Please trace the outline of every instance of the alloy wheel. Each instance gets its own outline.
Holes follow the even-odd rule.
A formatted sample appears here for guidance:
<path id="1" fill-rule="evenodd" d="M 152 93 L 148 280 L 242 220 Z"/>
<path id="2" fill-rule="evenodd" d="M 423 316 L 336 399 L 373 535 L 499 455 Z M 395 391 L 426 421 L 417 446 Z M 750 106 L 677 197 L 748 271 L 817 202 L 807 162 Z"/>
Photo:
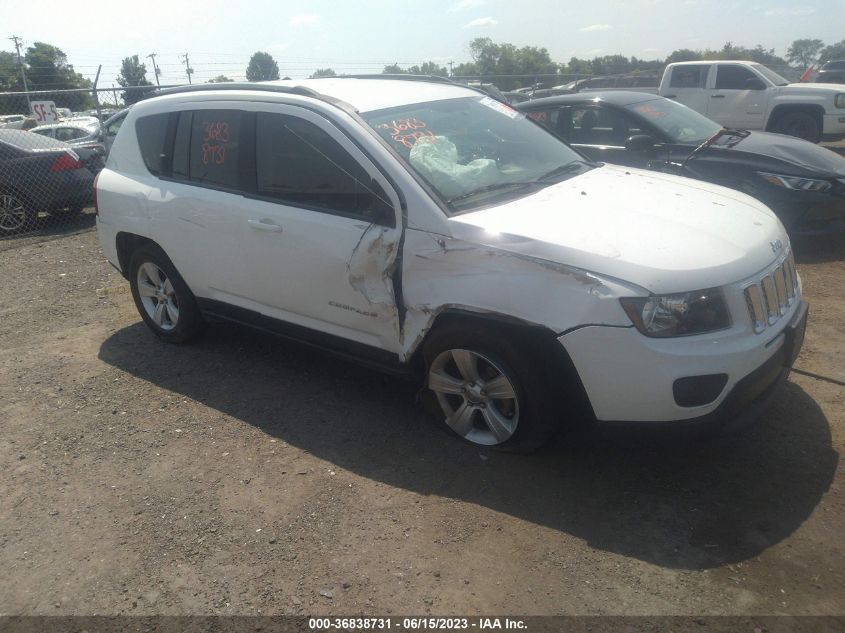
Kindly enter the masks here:
<path id="1" fill-rule="evenodd" d="M 172 283 L 163 270 L 151 262 L 145 262 L 139 267 L 137 275 L 137 286 L 141 302 L 147 314 L 157 326 L 166 331 L 172 330 L 176 327 L 179 317 L 178 299 Z"/>
<path id="2" fill-rule="evenodd" d="M 16 231 L 22 228 L 26 221 L 26 211 L 23 204 L 19 200 L 13 196 L 8 194 L 0 194 L 0 230 L 8 232 Z"/>
<path id="3" fill-rule="evenodd" d="M 477 352 L 464 349 L 450 349 L 440 353 L 432 363 L 428 375 L 428 386 L 434 393 L 446 418 L 447 425 L 458 434 L 473 443 L 484 445 L 499 445 L 510 439 L 516 431 L 519 421 L 519 402 L 515 387 L 505 370 L 493 360 Z"/>

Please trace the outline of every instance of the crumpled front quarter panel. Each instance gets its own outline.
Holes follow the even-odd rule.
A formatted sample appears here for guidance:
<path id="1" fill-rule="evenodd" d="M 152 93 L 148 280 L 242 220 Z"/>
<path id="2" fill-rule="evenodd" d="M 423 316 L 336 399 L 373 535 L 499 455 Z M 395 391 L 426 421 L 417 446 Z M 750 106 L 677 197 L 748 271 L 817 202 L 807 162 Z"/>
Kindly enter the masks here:
<path id="1" fill-rule="evenodd" d="M 440 313 L 452 309 L 482 314 L 492 314 L 528 324 L 542 326 L 556 333 L 587 324 L 632 327 L 618 301 L 618 297 L 632 294 L 633 289 L 605 278 L 560 264 L 530 257 L 505 250 L 420 231 L 408 230 L 405 239 L 403 269 L 403 299 L 407 311 L 404 323 L 402 348 L 409 357 Z"/>

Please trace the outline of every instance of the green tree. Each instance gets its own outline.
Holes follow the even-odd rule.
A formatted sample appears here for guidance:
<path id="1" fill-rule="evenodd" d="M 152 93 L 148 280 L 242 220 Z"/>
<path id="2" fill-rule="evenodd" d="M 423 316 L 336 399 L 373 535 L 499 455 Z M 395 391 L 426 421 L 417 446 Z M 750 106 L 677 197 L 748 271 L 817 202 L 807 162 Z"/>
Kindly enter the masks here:
<path id="1" fill-rule="evenodd" d="M 57 47 L 43 42 L 35 42 L 32 46 L 28 47 L 24 59 L 27 77 L 28 88 L 33 91 L 40 90 L 57 90 L 88 89 L 92 85 L 90 81 L 74 70 L 73 66 L 68 63 L 65 53 Z M 76 111 L 93 106 L 92 96 L 87 91 L 77 93 L 59 93 L 52 95 L 52 99 L 58 107 L 66 107 Z M 18 76 L 20 75 L 20 68 L 15 64 Z"/>
<path id="2" fill-rule="evenodd" d="M 142 100 L 153 91 L 151 82 L 146 79 L 146 68 L 145 64 L 141 63 L 138 55 L 133 55 L 122 60 L 120 73 L 117 77 L 117 81 L 119 85 L 125 88 L 130 87 L 142 87 L 151 86 L 147 89 L 141 89 L 125 90 L 122 95 L 122 99 L 126 105 L 130 105 Z"/>
<path id="3" fill-rule="evenodd" d="M 486 81 L 494 81 L 501 90 L 510 90 L 527 83 L 531 83 L 533 78 L 542 75 L 556 75 L 559 66 L 550 57 L 546 48 L 528 47 L 519 48 L 509 43 L 497 44 L 489 38 L 475 38 L 469 46 L 476 74 Z M 457 77 L 464 69 L 459 66 L 455 73 Z"/>
<path id="4" fill-rule="evenodd" d="M 406 71 L 401 68 L 397 63 L 393 63 L 395 64 L 386 65 L 382 71 L 382 74 L 406 74 Z"/>
<path id="5" fill-rule="evenodd" d="M 789 62 L 801 68 L 805 68 L 813 64 L 818 58 L 820 52 L 824 47 L 824 43 L 819 39 L 799 39 L 792 42 L 787 51 L 786 58 Z"/>
<path id="6" fill-rule="evenodd" d="M 837 43 L 824 47 L 820 52 L 818 62 L 823 63 L 833 60 L 841 60 L 845 59 L 845 39 Z"/>
<path id="7" fill-rule="evenodd" d="M 309 78 L 313 78 L 336 77 L 337 75 L 333 69 L 329 68 L 322 69 L 317 69 Z"/>
<path id="8" fill-rule="evenodd" d="M 592 70 L 590 61 L 580 59 L 576 57 L 571 57 L 569 61 L 562 70 L 569 74 L 582 75 L 590 74 Z"/>
<path id="9" fill-rule="evenodd" d="M 224 75 L 219 75 L 215 77 L 210 79 L 209 79 L 207 83 L 217 83 L 234 82 L 234 80 Z"/>
<path id="10" fill-rule="evenodd" d="M 677 49 L 668 56 L 665 61 L 666 64 L 679 62 L 694 61 L 702 60 L 702 52 L 689 49 Z"/>
<path id="11" fill-rule="evenodd" d="M 259 81 L 278 80 L 280 76 L 278 66 L 275 60 L 269 53 L 258 51 L 252 55 L 246 70 L 246 79 L 249 81 Z"/>

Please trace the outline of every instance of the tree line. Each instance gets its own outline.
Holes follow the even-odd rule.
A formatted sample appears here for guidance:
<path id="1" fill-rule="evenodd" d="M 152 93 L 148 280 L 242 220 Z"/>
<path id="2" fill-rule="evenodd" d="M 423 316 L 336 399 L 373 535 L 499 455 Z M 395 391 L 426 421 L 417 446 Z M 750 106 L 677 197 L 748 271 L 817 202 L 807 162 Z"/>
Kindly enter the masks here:
<path id="1" fill-rule="evenodd" d="M 827 46 L 821 39 L 798 39 L 791 44 L 784 58 L 759 45 L 749 48 L 728 42 L 720 49 L 677 49 L 663 59 L 643 59 L 615 54 L 585 59 L 574 57 L 564 64 L 554 61 L 546 48 L 533 46 L 518 47 L 510 43 L 496 43 L 490 38 L 475 38 L 469 43 L 470 61 L 447 67 L 432 61 L 404 68 L 396 64 L 385 65 L 382 74 L 417 74 L 492 81 L 502 90 L 509 90 L 532 83 L 535 79 L 550 85 L 560 76 L 611 75 L 634 73 L 660 73 L 667 63 L 697 60 L 740 59 L 754 61 L 773 67 L 792 67 L 799 70 L 834 59 L 845 59 L 845 40 Z M 84 89 L 93 87 L 91 81 L 76 72 L 61 49 L 45 42 L 35 42 L 20 60 L 12 52 L 0 51 L 0 92 L 16 92 L 24 90 L 21 71 L 21 63 L 26 71 L 28 90 L 47 90 Z M 147 67 L 136 54 L 123 59 L 116 81 L 121 87 L 134 89 L 123 91 L 122 98 L 127 105 L 144 98 L 155 89 L 147 77 Z M 280 80 L 279 65 L 269 52 L 257 51 L 251 57 L 245 71 L 247 81 Z M 58 107 L 66 107 L 76 111 L 93 107 L 91 94 L 79 93 L 57 93 L 53 99 Z M 5 97 L 0 100 L 0 113 L 21 112 L 26 110 L 26 98 Z M 321 68 L 312 73 L 311 78 L 339 76 L 332 68 Z M 234 81 L 223 74 L 210 79 L 209 83 Z"/>

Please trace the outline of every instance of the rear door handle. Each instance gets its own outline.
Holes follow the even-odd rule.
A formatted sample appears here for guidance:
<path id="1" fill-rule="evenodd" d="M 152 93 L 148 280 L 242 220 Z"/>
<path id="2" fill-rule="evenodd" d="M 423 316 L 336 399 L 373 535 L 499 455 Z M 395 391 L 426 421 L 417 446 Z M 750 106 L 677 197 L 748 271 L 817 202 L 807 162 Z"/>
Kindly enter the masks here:
<path id="1" fill-rule="evenodd" d="M 714 94 L 716 95 L 711 95 L 711 98 L 725 98 L 725 95 L 721 94 Z"/>
<path id="2" fill-rule="evenodd" d="M 283 227 L 268 219 L 248 219 L 248 223 L 253 229 L 272 232 L 279 232 L 283 231 Z"/>

